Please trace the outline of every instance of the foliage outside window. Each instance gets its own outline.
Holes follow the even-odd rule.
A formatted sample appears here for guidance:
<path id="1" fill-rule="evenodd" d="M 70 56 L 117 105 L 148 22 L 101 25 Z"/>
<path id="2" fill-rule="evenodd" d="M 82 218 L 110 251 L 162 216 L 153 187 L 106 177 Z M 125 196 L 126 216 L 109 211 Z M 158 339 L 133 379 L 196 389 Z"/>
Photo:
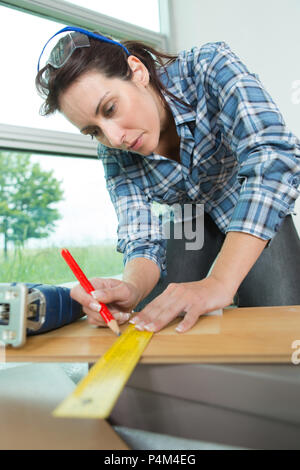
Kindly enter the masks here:
<path id="1" fill-rule="evenodd" d="M 123 268 L 122 257 L 115 249 L 116 241 L 112 235 L 116 228 L 116 221 L 113 212 L 109 218 L 103 208 L 108 203 L 100 189 L 106 186 L 99 161 L 88 159 L 76 159 L 57 157 L 47 157 L 49 168 L 52 160 L 54 170 L 45 169 L 46 157 L 10 152 L 0 152 L 0 241 L 1 245 L 0 264 L 0 282 L 39 282 L 51 284 L 57 284 L 74 281 L 74 277 L 61 258 L 60 249 L 66 245 L 78 260 L 89 276 L 108 277 L 120 274 Z M 76 200 L 74 194 L 79 190 L 82 195 L 82 205 Z M 63 240 L 57 231 L 60 222 L 64 224 L 60 231 L 65 235 Z M 91 174 L 99 171 L 99 176 L 91 179 Z M 62 162 L 70 168 L 68 172 L 62 166 Z M 94 235 L 88 238 L 89 228 Z M 88 203 L 93 197 L 95 202 Z"/>

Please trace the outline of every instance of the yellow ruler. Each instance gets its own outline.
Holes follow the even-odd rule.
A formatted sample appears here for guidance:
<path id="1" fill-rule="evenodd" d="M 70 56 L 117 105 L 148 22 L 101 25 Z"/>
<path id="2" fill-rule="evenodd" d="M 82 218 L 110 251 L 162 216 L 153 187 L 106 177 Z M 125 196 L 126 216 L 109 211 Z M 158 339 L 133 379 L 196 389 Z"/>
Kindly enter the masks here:
<path id="1" fill-rule="evenodd" d="M 76 388 L 52 413 L 54 417 L 99 418 L 107 418 L 110 414 L 113 407 L 139 359 L 153 334 L 152 332 L 143 331 L 139 331 L 135 329 L 134 325 L 129 325 L 113 345 L 99 360 L 90 370 L 86 377 L 80 381 Z"/>

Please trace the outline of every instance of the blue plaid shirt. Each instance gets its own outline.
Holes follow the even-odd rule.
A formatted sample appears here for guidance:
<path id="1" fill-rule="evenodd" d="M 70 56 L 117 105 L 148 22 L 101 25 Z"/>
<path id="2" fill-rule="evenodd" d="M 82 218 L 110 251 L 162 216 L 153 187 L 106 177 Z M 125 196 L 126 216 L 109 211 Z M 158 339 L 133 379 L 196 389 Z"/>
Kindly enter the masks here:
<path id="1" fill-rule="evenodd" d="M 145 157 L 132 152 L 108 148 L 100 144 L 98 148 L 98 155 L 104 166 L 107 187 L 118 218 L 118 251 L 124 253 L 124 263 L 136 257 L 149 258 L 158 264 L 162 275 L 166 275 L 166 242 L 163 238 L 159 217 L 153 224 L 153 216 L 149 232 L 151 203 L 155 201 L 171 205 L 175 203 L 201 203 L 222 232 L 237 231 L 250 234 L 265 240 L 271 240 L 278 230 L 285 216 L 293 212 L 295 201 L 299 195 L 300 171 L 300 141 L 288 129 L 278 108 L 256 74 L 252 74 L 225 42 L 215 42 L 180 52 L 177 60 L 168 66 L 169 79 L 163 69 L 160 73 L 161 80 L 172 93 L 191 105 L 191 110 L 164 94 L 173 114 L 180 141 L 180 164 L 155 153 Z M 137 232 L 133 214 L 138 209 L 143 221 Z M 126 230 L 122 230 L 124 224 L 129 222 Z"/>

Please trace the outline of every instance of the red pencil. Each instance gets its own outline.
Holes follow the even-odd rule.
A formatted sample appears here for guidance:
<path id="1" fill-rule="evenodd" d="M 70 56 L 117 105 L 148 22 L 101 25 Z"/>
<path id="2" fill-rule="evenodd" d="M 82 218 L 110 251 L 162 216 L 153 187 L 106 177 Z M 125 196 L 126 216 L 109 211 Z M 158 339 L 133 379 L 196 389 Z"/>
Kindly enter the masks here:
<path id="1" fill-rule="evenodd" d="M 79 266 L 70 253 L 67 249 L 62 249 L 61 254 L 67 263 L 77 279 L 86 292 L 89 294 L 95 290 L 95 289 L 89 281 Z M 118 325 L 116 321 L 111 313 L 105 304 L 99 301 L 99 312 L 106 323 L 111 330 L 119 336 L 120 336 L 120 330 Z"/>

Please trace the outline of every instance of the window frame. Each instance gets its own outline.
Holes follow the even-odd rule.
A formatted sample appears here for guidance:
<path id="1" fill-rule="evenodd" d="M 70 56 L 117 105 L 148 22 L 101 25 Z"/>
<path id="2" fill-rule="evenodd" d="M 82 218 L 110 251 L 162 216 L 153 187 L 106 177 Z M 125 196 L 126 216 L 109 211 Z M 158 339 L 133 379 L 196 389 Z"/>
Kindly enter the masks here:
<path id="1" fill-rule="evenodd" d="M 99 29 L 105 34 L 109 34 L 118 39 L 134 39 L 144 41 L 160 49 L 170 52 L 170 23 L 169 19 L 170 5 L 170 0 L 159 0 L 159 9 L 161 28 L 161 32 L 159 33 L 90 10 L 67 2 L 63 0 L 8 0 L 0 1 L 0 5 L 18 10 L 60 23 L 81 27 L 91 30 Z M 97 158 L 96 143 L 88 140 L 85 136 L 64 132 L 40 129 L 33 127 L 16 126 L 0 123 L 0 150 L 20 151 L 70 156 Z"/>

